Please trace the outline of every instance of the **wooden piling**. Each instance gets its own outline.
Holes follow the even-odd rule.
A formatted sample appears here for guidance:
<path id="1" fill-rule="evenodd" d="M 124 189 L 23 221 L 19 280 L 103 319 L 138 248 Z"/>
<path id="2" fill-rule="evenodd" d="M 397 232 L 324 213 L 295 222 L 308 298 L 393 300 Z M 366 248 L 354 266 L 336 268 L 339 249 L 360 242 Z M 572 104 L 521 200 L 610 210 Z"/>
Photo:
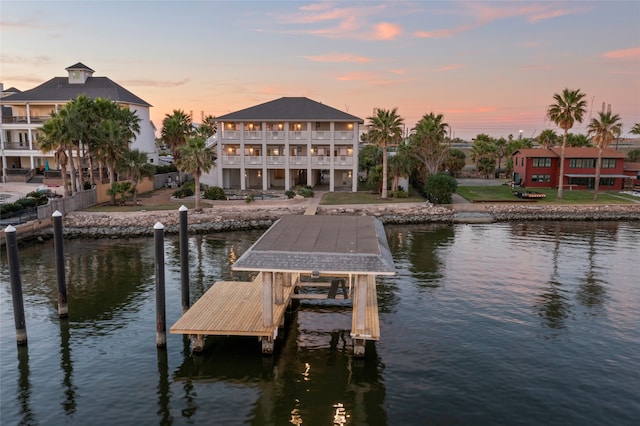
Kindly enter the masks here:
<path id="1" fill-rule="evenodd" d="M 188 238 L 188 208 L 183 205 L 179 208 L 180 216 L 180 248 L 181 270 L 181 284 L 182 306 L 182 315 L 189 309 L 190 305 L 189 278 L 189 261 Z"/>
<path id="2" fill-rule="evenodd" d="M 63 238 L 63 233 L 62 214 L 57 210 L 52 214 L 53 220 L 56 269 L 57 275 L 58 297 L 58 314 L 60 318 L 64 318 L 68 317 L 68 308 L 66 280 L 64 261 Z"/>
<path id="3" fill-rule="evenodd" d="M 155 258 L 156 295 L 156 344 L 158 348 L 166 347 L 166 321 L 165 298 L 165 279 L 164 256 L 164 226 L 158 221 L 154 226 Z"/>
<path id="4" fill-rule="evenodd" d="M 16 230 L 13 226 L 9 225 L 5 230 L 7 241 L 7 249 L 11 286 L 11 291 L 13 304 L 14 318 L 16 334 L 16 341 L 18 345 L 27 345 L 27 335 L 21 279 L 19 268 L 18 248 Z"/>

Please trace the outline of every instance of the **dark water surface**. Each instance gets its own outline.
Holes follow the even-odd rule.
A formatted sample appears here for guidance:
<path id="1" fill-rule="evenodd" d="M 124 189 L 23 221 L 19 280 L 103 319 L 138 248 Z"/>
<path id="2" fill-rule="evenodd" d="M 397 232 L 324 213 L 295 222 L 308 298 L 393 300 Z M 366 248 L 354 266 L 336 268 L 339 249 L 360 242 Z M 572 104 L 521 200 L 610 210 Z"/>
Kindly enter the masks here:
<path id="1" fill-rule="evenodd" d="M 637 425 L 640 420 L 640 222 L 600 223 L 545 222 L 524 224 L 385 226 L 398 274 L 378 280 L 378 290 L 382 340 L 368 346 L 365 360 L 352 360 L 349 334 L 351 323 L 350 310 L 321 303 L 303 305 L 293 316 L 274 357 L 263 357 L 256 338 L 209 338 L 203 355 L 193 356 L 183 336 L 168 334 L 167 350 L 155 349 L 155 288 L 153 239 L 64 241 L 70 316 L 68 320 L 57 319 L 57 290 L 53 241 L 21 247 L 20 259 L 29 347 L 17 347 L 6 253 L 2 253 L 0 276 L 0 425 L 36 424 L 113 425 L 191 424 L 318 425 Z M 194 300 L 216 281 L 248 279 L 245 275 L 230 271 L 230 266 L 263 232 L 250 232 L 189 237 L 191 294 Z M 165 254 L 167 288 L 166 299 L 168 328 L 176 321 L 181 313 L 178 238 L 167 237 Z"/>

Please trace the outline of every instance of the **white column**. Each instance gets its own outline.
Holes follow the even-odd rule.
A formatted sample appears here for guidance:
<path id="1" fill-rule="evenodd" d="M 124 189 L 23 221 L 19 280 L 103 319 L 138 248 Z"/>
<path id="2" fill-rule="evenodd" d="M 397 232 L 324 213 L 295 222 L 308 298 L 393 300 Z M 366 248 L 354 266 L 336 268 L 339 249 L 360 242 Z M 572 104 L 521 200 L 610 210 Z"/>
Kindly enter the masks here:
<path id="1" fill-rule="evenodd" d="M 354 125 L 354 136 L 352 142 L 352 162 L 353 160 L 352 169 L 352 192 L 357 192 L 358 188 L 358 174 L 359 152 L 359 123 L 355 122 Z"/>
<path id="2" fill-rule="evenodd" d="M 245 136 L 244 129 L 244 122 L 240 122 L 240 149 L 239 147 L 240 155 L 240 172 L 241 190 L 246 190 L 247 177 L 245 176 L 246 170 L 245 171 L 244 152 L 245 148 L 244 137 Z"/>
<path id="3" fill-rule="evenodd" d="M 262 272 L 263 299 L 262 300 L 262 310 L 263 326 L 273 326 L 273 272 Z"/>
<path id="4" fill-rule="evenodd" d="M 335 123 L 331 121 L 330 126 L 330 169 L 329 167 L 330 174 L 330 184 L 329 191 L 334 193 L 335 189 L 335 157 L 334 153 L 335 147 L 335 141 L 334 137 L 335 127 Z"/>

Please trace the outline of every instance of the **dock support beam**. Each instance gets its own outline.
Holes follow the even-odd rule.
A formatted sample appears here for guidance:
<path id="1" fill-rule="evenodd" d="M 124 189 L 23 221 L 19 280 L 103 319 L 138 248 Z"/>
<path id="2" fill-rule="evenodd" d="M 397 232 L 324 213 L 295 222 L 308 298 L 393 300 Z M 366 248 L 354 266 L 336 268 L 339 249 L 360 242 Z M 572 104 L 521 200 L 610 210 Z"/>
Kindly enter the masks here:
<path id="1" fill-rule="evenodd" d="M 353 356 L 356 358 L 364 358 L 365 354 L 365 344 L 366 340 L 362 339 L 353 339 Z"/>
<path id="2" fill-rule="evenodd" d="M 204 349 L 205 340 L 205 336 L 203 335 L 191 335 L 192 348 L 193 352 L 198 353 L 202 352 Z"/>
<path id="3" fill-rule="evenodd" d="M 27 335 L 24 306 L 21 279 L 19 270 L 18 247 L 16 232 L 16 228 L 9 224 L 5 230 L 7 241 L 6 243 L 9 267 L 11 286 L 11 291 L 13 306 L 17 345 L 27 345 Z"/>
<path id="4" fill-rule="evenodd" d="M 264 336 L 260 338 L 262 346 L 262 354 L 267 355 L 272 355 L 274 350 L 274 339 L 270 337 L 264 337 Z"/>
<path id="5" fill-rule="evenodd" d="M 188 210 L 186 206 L 182 205 L 179 209 L 180 221 L 180 248 L 181 270 L 181 285 L 182 307 L 182 312 L 183 314 L 189 309 L 190 305 L 189 278 L 189 263 L 188 240 Z"/>
<path id="6" fill-rule="evenodd" d="M 162 348 L 166 347 L 166 320 L 165 297 L 165 278 L 164 255 L 164 226 L 158 221 L 154 226 L 155 256 L 156 297 L 156 344 L 158 348 Z"/>
<path id="7" fill-rule="evenodd" d="M 273 325 L 273 272 L 263 272 L 262 275 L 263 293 L 262 310 L 263 326 L 269 327 Z"/>

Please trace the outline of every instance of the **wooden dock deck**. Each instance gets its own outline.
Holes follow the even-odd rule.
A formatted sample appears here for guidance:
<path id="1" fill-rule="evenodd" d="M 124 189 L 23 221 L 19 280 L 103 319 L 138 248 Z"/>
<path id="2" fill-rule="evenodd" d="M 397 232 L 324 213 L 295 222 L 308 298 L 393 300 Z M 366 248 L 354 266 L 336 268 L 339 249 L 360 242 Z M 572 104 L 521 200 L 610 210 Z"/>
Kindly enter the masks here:
<path id="1" fill-rule="evenodd" d="M 366 340 L 380 340 L 380 331 L 376 285 L 376 275 L 395 275 L 395 269 L 382 223 L 373 217 L 350 216 L 317 216 L 309 214 L 285 216 L 272 225 L 232 266 L 233 270 L 258 272 L 257 277 L 251 282 L 220 281 L 213 285 L 170 329 L 171 334 L 185 334 L 191 336 L 193 352 L 203 351 L 205 336 L 256 336 L 262 341 L 262 353 L 272 354 L 279 327 L 283 325 L 286 308 L 293 299 L 338 299 L 352 302 L 352 337 L 355 357 L 364 357 Z M 327 293 L 320 290 L 298 293 L 297 289 L 305 287 L 327 287 Z M 329 277 L 331 282 L 322 282 Z"/>
<path id="2" fill-rule="evenodd" d="M 239 281 L 218 281 L 169 329 L 171 334 L 186 334 L 194 337 L 194 351 L 202 350 L 205 336 L 256 336 L 271 342 L 277 335 L 277 330 L 284 322 L 284 315 L 294 288 L 293 286 L 283 287 L 283 303 L 273 305 L 273 324 L 264 326 L 263 315 L 263 284 L 260 274 L 253 282 Z"/>

